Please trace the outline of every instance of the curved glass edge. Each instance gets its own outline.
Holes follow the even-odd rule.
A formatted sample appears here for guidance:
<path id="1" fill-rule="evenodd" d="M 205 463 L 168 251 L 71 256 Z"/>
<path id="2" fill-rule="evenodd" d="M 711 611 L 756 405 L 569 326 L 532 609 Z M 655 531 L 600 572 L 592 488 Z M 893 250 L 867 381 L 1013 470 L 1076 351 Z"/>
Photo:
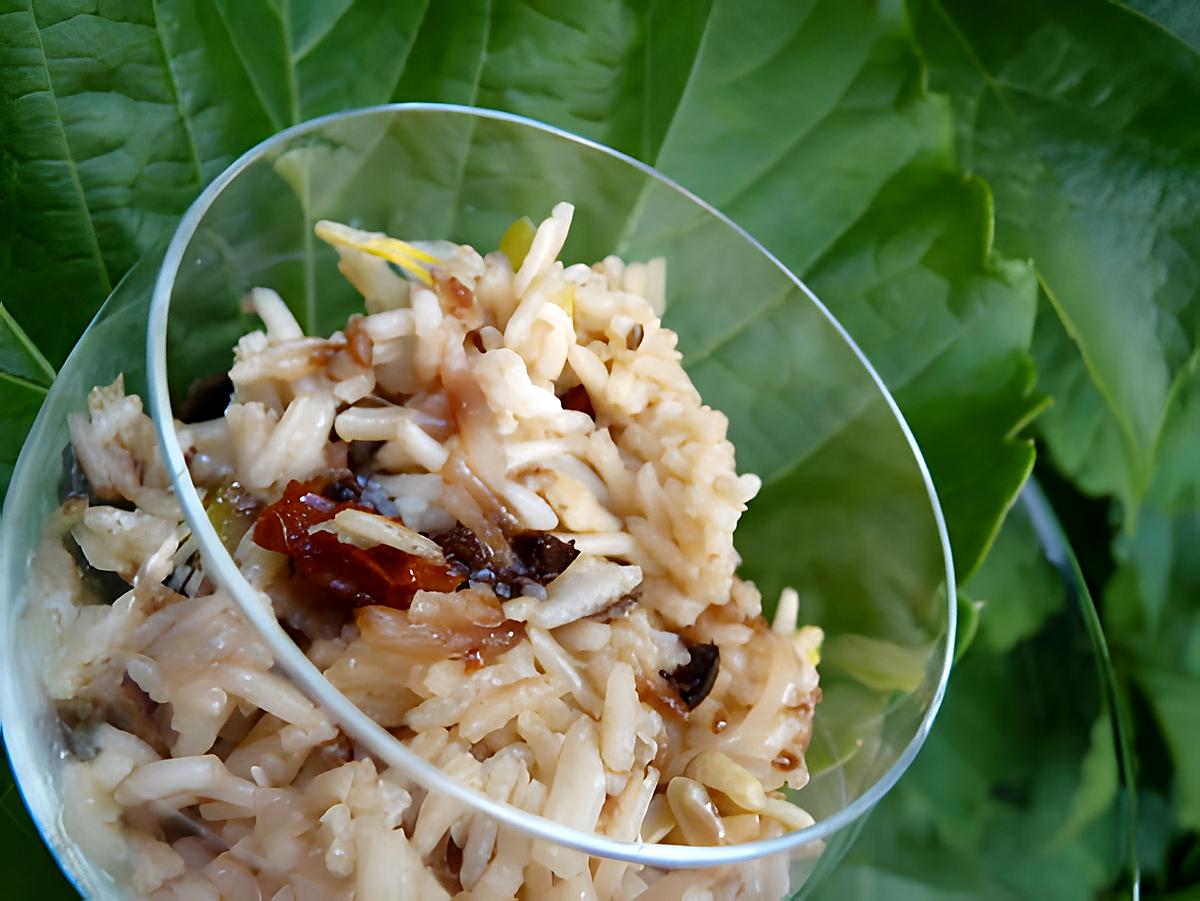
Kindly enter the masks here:
<path id="1" fill-rule="evenodd" d="M 167 466 L 186 516 L 214 578 L 230 592 L 245 616 L 255 625 L 288 676 L 328 711 L 370 751 L 432 791 L 440 791 L 534 837 L 591 854 L 644 865 L 678 868 L 695 868 L 737 863 L 788 851 L 831 836 L 868 812 L 909 767 L 927 736 L 943 699 L 954 656 L 957 607 L 953 562 L 944 518 L 930 473 L 913 434 L 886 385 L 856 343 L 821 301 L 767 249 L 721 212 L 648 165 L 607 147 L 537 121 L 498 111 L 451 104 L 400 103 L 334 113 L 286 129 L 248 150 L 210 184 L 185 214 L 168 247 L 153 293 L 147 336 L 147 362 L 149 406 Z M 495 801 L 454 781 L 406 748 L 337 690 L 290 639 L 218 540 L 191 479 L 174 428 L 167 373 L 167 331 L 174 278 L 189 243 L 210 206 L 228 184 L 257 159 L 293 139 L 332 123 L 363 116 L 401 112 L 406 110 L 439 111 L 516 123 L 580 144 L 621 161 L 683 195 L 733 231 L 771 261 L 826 318 L 871 377 L 907 441 L 926 488 L 945 563 L 947 620 L 942 658 L 936 688 L 915 735 L 888 770 L 866 792 L 837 813 L 809 827 L 773 839 L 721 847 L 652 845 L 615 840 L 573 829 Z"/>
<path id="2" fill-rule="evenodd" d="M 108 322 L 129 317 L 139 326 L 144 322 L 154 276 L 158 271 L 165 248 L 158 248 L 147 255 L 118 282 L 60 368 L 32 426 L 16 462 L 0 520 L 0 596 L 8 600 L 0 620 L 0 651 L 5 661 L 5 678 L 0 679 L 0 720 L 16 787 L 42 840 L 65 877 L 79 895 L 86 898 L 122 896 L 111 876 L 83 854 L 66 831 L 53 770 L 47 765 L 45 729 L 53 728 L 56 715 L 34 682 L 33 659 L 21 624 L 28 604 L 22 603 L 34 552 L 42 537 L 41 525 L 54 506 L 44 498 L 45 480 L 40 477 L 47 464 L 44 436 L 54 436 L 55 454 L 48 464 L 57 470 L 59 466 L 57 452 L 69 439 L 65 415 L 84 408 L 88 391 L 97 380 L 88 365 L 91 341 L 96 340 Z M 18 516 L 36 518 L 37 528 L 15 524 Z M 113 373 L 131 368 L 114 359 Z M 33 716 L 30 712 L 30 703 L 43 702 Z M 133 358 L 134 368 L 140 368 L 141 360 Z"/>
<path id="3" fill-rule="evenodd" d="M 1095 662 L 1097 679 L 1102 688 L 1101 699 L 1110 719 L 1113 740 L 1121 782 L 1127 794 L 1129 819 L 1123 844 L 1131 874 L 1130 895 L 1136 901 L 1140 896 L 1140 868 L 1137 837 L 1137 782 L 1135 770 L 1136 763 L 1131 739 L 1132 731 L 1128 710 L 1120 695 L 1107 642 L 1094 600 L 1087 586 L 1081 569 L 1057 517 L 1036 478 L 1031 477 L 1022 490 L 1019 501 L 1030 522 L 1047 560 L 1058 571 L 1069 599 L 1078 609 L 1096 656 Z"/>
<path id="4" fill-rule="evenodd" d="M 40 696 L 20 661 L 26 656 L 20 637 L 20 620 L 25 606 L 13 603 L 5 610 L 0 626 L 0 650 L 7 663 L 6 679 L 0 680 L 0 725 L 16 789 L 42 841 L 60 870 L 80 897 L 95 897 L 112 888 L 103 873 L 77 850 L 67 834 L 44 755 L 38 724 L 54 714 L 46 703 L 31 717 L 28 710 L 29 698 Z M 23 478 L 24 473 L 34 466 L 34 448 L 27 442 L 18 457 L 0 521 L 0 576 L 5 597 L 15 598 L 24 593 L 19 583 L 30 567 L 31 555 L 18 549 L 17 528 L 11 525 L 16 510 L 33 506 L 31 480 Z M 48 426 L 54 416 L 54 398 L 48 393 L 30 431 L 32 436 Z"/>

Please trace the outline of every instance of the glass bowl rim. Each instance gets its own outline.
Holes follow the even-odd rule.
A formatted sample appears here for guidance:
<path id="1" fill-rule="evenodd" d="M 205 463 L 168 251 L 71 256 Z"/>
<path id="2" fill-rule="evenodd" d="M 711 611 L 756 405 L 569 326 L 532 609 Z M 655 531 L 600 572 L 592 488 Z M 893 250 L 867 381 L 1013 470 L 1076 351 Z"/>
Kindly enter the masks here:
<path id="1" fill-rule="evenodd" d="M 957 612 L 953 562 L 944 517 L 930 473 L 913 434 L 886 385 L 851 336 L 813 292 L 756 239 L 713 206 L 647 164 L 600 143 L 521 115 L 466 105 L 423 102 L 402 102 L 350 109 L 311 119 L 280 131 L 246 151 L 209 184 L 185 212 L 168 246 L 153 289 L 147 332 L 147 374 L 149 407 L 170 477 L 188 523 L 216 582 L 229 591 L 244 615 L 253 623 L 288 676 L 368 750 L 429 790 L 441 792 L 528 835 L 589 854 L 626 862 L 664 868 L 697 868 L 735 864 L 790 851 L 828 837 L 862 817 L 886 794 L 911 764 L 930 731 L 944 695 L 953 661 Z M 185 251 L 201 222 L 220 194 L 247 168 L 290 141 L 333 124 L 358 118 L 407 112 L 441 112 L 510 123 L 545 133 L 614 158 L 687 198 L 755 248 L 791 280 L 836 330 L 875 383 L 906 439 L 924 483 L 941 545 L 946 577 L 946 611 L 945 650 L 933 695 L 912 738 L 889 768 L 861 795 L 832 815 L 810 826 L 774 838 L 723 846 L 665 845 L 615 839 L 568 827 L 490 797 L 456 782 L 437 767 L 420 758 L 358 708 L 321 673 L 284 631 L 242 574 L 212 527 L 189 473 L 175 430 L 167 376 L 167 332 L 172 291 Z"/>

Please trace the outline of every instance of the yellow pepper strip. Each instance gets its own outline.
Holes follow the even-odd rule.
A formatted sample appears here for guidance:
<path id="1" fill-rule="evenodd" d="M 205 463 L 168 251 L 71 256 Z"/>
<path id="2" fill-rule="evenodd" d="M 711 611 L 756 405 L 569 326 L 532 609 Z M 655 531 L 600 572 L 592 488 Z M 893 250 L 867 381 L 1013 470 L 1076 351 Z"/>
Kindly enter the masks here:
<path id="1" fill-rule="evenodd" d="M 521 217 L 513 222 L 506 230 L 500 240 L 499 248 L 508 258 L 514 272 L 519 270 L 531 247 L 537 229 L 528 217 Z"/>
<path id="2" fill-rule="evenodd" d="M 333 246 L 350 247 L 394 263 L 428 287 L 434 283 L 427 267 L 439 264 L 441 260 L 412 245 L 381 233 L 364 231 L 339 223 L 322 219 L 315 224 L 314 231 L 320 239 Z"/>

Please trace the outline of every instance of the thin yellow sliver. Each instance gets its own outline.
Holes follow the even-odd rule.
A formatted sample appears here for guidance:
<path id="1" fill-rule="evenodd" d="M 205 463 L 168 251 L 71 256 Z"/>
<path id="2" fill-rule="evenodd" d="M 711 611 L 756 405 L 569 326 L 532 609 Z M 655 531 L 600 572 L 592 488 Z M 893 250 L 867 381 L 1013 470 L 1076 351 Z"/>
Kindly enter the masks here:
<path id="1" fill-rule="evenodd" d="M 536 232 L 536 227 L 529 217 L 525 216 L 514 221 L 506 230 L 500 239 L 499 248 L 508 258 L 514 272 L 519 270 L 532 245 Z"/>
<path id="2" fill-rule="evenodd" d="M 378 233 L 367 232 L 339 223 L 328 220 L 319 220 L 313 228 L 318 238 L 333 246 L 350 247 L 386 260 L 399 266 L 427 286 L 433 285 L 432 277 L 426 267 L 439 264 L 442 260 L 406 242 Z"/>

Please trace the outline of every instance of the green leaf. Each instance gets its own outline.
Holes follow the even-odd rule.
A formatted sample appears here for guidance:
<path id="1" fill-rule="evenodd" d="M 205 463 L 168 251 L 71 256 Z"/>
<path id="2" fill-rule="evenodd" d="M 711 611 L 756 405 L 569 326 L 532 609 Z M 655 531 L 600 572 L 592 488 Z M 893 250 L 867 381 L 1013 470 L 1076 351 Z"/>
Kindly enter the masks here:
<path id="1" fill-rule="evenodd" d="M 1035 285 L 1028 267 L 994 259 L 986 239 L 991 218 L 990 195 L 981 181 L 911 169 L 882 189 L 871 208 L 813 272 L 809 281 L 851 331 L 895 395 L 917 437 L 932 472 L 950 532 L 959 580 L 967 580 L 985 555 L 1002 517 L 1033 466 L 1033 445 L 1018 434 L 1045 406 L 1045 399 L 1033 391 L 1033 370 L 1026 353 L 1032 333 Z"/>
<path id="2" fill-rule="evenodd" d="M 155 4 L 148 0 L 115 0 L 96 12 L 81 12 L 71 4 L 2 0 L 0 7 L 0 108 L 8 151 L 14 163 L 14 194 L 4 203 L 13 245 L 1 273 L 14 315 L 52 360 L 60 361 L 118 279 L 139 256 L 168 238 L 181 212 L 205 184 L 241 152 L 282 126 L 340 108 L 386 101 L 397 83 L 424 5 L 365 2 L 268 4 L 265 0 L 217 4 L 195 0 Z"/>
<path id="3" fill-rule="evenodd" d="M 0 852 L 0 864 L 5 871 L 6 889 L 12 897 L 44 899 L 54 901 L 78 898 L 77 894 L 60 874 L 57 865 L 30 821 L 19 792 L 14 784 L 6 755 L 0 758 L 0 837 L 4 838 Z"/>
<path id="4" fill-rule="evenodd" d="M 1158 509 L 1170 514 L 1183 515 L 1200 509 L 1200 467 L 1197 463 L 1197 437 L 1200 433 L 1200 352 L 1194 354 L 1177 374 L 1173 385 L 1168 415 L 1159 439 L 1156 467 L 1148 495 L 1149 501 Z"/>
<path id="5" fill-rule="evenodd" d="M 995 600 L 982 611 L 981 638 L 957 664 L 937 725 L 910 771 L 877 808 L 842 866 L 817 893 L 819 898 L 1004 899 L 1030 898 L 1089 899 L 1114 886 L 1118 896 L 1127 895 L 1135 864 L 1133 778 L 1122 718 L 1113 716 L 1115 680 L 1090 596 L 1050 511 L 1031 485 L 1003 526 L 994 550 L 1009 566 L 988 561 L 969 584 L 1034 613 L 1039 627 L 1016 630 L 1005 622 L 992 642 L 982 633 L 1001 602 Z"/>
<path id="6" fill-rule="evenodd" d="M 382 0 L 337 0 L 333 2 L 272 3 L 261 0 L 218 0 L 215 5 L 235 50 L 237 62 L 246 73 L 258 99 L 276 129 L 334 111 L 385 102 L 395 90 L 427 6 L 425 2 L 393 3 Z"/>
<path id="7" fill-rule="evenodd" d="M 1200 124 L 1180 111 L 1200 107 L 1200 55 L 1180 37 L 1125 6 L 1072 0 L 1053 3 L 1023 0 L 1000 5 L 962 0 L 914 0 L 910 4 L 935 89 L 949 91 L 955 99 L 964 162 L 990 182 L 997 198 L 997 244 L 1006 254 L 1033 259 L 1047 296 L 1081 359 L 1095 392 L 1080 390 L 1084 411 L 1063 402 L 1047 416 L 1044 434 L 1057 463 L 1092 492 L 1120 496 L 1130 522 L 1151 481 L 1174 394 L 1172 384 L 1195 350 L 1195 307 L 1200 280 Z M 1079 366 L 1061 366 L 1056 388 L 1081 384 Z M 1101 436 L 1103 453 L 1093 454 L 1092 437 Z M 1047 357 L 1061 357 L 1067 349 L 1045 348 Z"/>
<path id="8" fill-rule="evenodd" d="M 1102 394 L 1093 380 L 1086 364 L 1049 301 L 1043 293 L 1036 322 L 1032 351 L 1037 370 L 1039 387 L 1055 400 L 1038 420 L 1037 427 L 1058 470 L 1071 475 L 1078 488 L 1088 495 L 1103 496 L 1115 491 L 1125 502 L 1127 510 L 1133 491 L 1127 480 L 1132 465 L 1129 448 Z"/>
<path id="9" fill-rule="evenodd" d="M 15 315 L 52 360 L 59 361 L 111 285 L 137 257 L 166 238 L 194 194 L 240 151 L 298 118 L 385 100 L 438 100 L 498 107 L 551 122 L 644 158 L 728 212 L 810 283 L 854 335 L 898 397 L 926 456 L 945 509 L 960 578 L 976 569 L 1032 463 L 1033 449 L 1021 431 L 1040 409 L 1029 354 L 1037 288 L 1029 264 L 1005 259 L 992 249 L 992 196 L 985 182 L 962 174 L 955 155 L 951 107 L 925 90 L 925 73 L 901 3 L 860 0 L 759 0 L 751 10 L 733 0 L 570 4 L 513 0 L 414 3 L 239 0 L 114 0 L 80 16 L 59 1 L 0 0 L 0 119 L 5 151 L 0 179 L 16 188 L 0 197 L 0 273 Z M 882 544 L 913 541 L 870 519 L 880 485 L 915 491 L 902 460 L 879 460 L 875 448 L 850 447 L 835 434 L 808 434 L 789 415 L 788 398 L 814 389 L 787 368 L 762 365 L 803 351 L 810 311 L 796 302 L 747 309 L 721 296 L 699 317 L 674 316 L 701 391 L 731 413 L 742 457 L 770 482 L 744 533 L 769 593 L 797 563 L 796 543 L 771 525 L 794 497 L 805 496 L 812 520 L 804 565 L 819 565 L 834 587 L 857 584 L 821 542 L 822 526 L 834 517 L 852 519 Z M 544 178 L 535 161 L 476 158 L 430 162 L 450 198 L 498 181 L 518 194 L 521 179 Z M 797 471 L 810 454 L 818 473 L 869 465 L 876 478 L 855 497 L 834 497 Z M 935 549 L 923 547 L 905 567 L 869 573 L 879 593 L 936 571 Z M 303 183 L 301 194 L 310 202 L 323 186 Z"/>
<path id="10" fill-rule="evenodd" d="M 1116 544 L 1116 553 L 1120 564 L 1105 592 L 1106 624 L 1128 654 L 1147 665 L 1180 669 L 1200 677 L 1200 610 L 1194 602 L 1200 589 L 1200 520 L 1193 514 L 1170 518 L 1149 508 L 1141 513 L 1137 531 Z"/>
<path id="11" fill-rule="evenodd" d="M 978 633 L 980 618 L 980 612 L 983 605 L 982 601 L 973 600 L 961 587 L 956 596 L 958 615 L 954 659 L 956 664 L 973 644 Z"/>
<path id="12" fill-rule="evenodd" d="M 1119 775 L 1118 766 L 1113 737 L 1113 726 L 1105 710 L 1094 722 L 1090 736 L 1090 744 L 1081 764 L 1080 781 L 1076 788 L 1065 820 L 1049 842 L 1049 848 L 1065 847 L 1082 829 L 1106 813 L 1117 796 Z"/>
<path id="13" fill-rule="evenodd" d="M 1114 0 L 1110 1 L 1127 7 L 1144 16 L 1196 52 L 1200 54 L 1200 12 L 1194 4 L 1172 0 Z"/>
<path id="14" fill-rule="evenodd" d="M 45 389 L 0 378 L 0 492 L 6 492 L 12 475 L 13 469 L 26 435 L 34 420 L 45 396 Z"/>
<path id="15" fill-rule="evenodd" d="M 1060 575 L 1045 557 L 1027 516 L 1012 516 L 1005 524 L 983 565 L 963 588 L 980 602 L 978 646 L 989 653 L 1002 654 L 1039 633 L 1049 618 L 1061 610 L 1064 598 Z"/>
<path id="16" fill-rule="evenodd" d="M 50 384 L 55 375 L 54 369 L 15 321 L 4 306 L 0 303 L 0 375 L 14 382 L 22 382 L 45 389 Z"/>
<path id="17" fill-rule="evenodd" d="M 0 497 L 6 491 L 14 465 L 25 436 L 44 399 L 47 388 L 55 374 L 53 369 L 12 318 L 4 306 L 0 303 Z"/>
<path id="18" fill-rule="evenodd" d="M 1014 436 L 1042 405 L 1031 389 L 1032 373 L 1027 355 L 1034 310 L 1034 284 L 1027 266 L 1000 261 L 990 250 L 992 205 L 985 184 L 959 176 L 954 164 L 947 107 L 922 91 L 922 70 L 900 9 L 888 5 L 870 12 L 859 3 L 766 4 L 753 16 L 738 4 L 716 2 L 698 45 L 698 52 L 655 162 L 661 169 L 727 211 L 801 275 L 845 324 L 896 394 L 927 457 L 946 513 L 959 572 L 965 578 L 977 566 L 1032 462 L 1033 448 Z M 786 334 L 786 308 L 751 310 L 720 325 L 719 343 L 700 341 L 702 361 L 693 354 L 688 364 L 702 389 L 718 380 L 703 371 L 717 364 L 724 380 L 755 353 L 750 344 L 769 328 Z"/>
<path id="19" fill-rule="evenodd" d="M 1200 692 L 1200 675 L 1151 666 L 1147 666 L 1139 672 L 1138 679 L 1148 696 L 1160 726 L 1171 750 L 1176 769 L 1175 777 L 1178 794 L 1178 822 L 1186 829 L 1200 830 L 1200 761 L 1197 757 L 1196 749 L 1200 740 L 1200 705 L 1196 704 Z"/>
<path id="20" fill-rule="evenodd" d="M 16 165 L 14 247 L 4 279 L 14 315 L 53 360 L 60 361 L 113 284 L 149 242 L 159 240 L 201 185 L 195 140 L 179 114 L 175 85 L 165 61 L 150 2 L 119 2 L 107 5 L 104 16 L 80 13 L 69 5 L 5 0 L 0 5 L 0 77 L 8 121 L 5 130 Z"/>
<path id="21" fill-rule="evenodd" d="M 1120 658 L 1137 689 L 1142 692 L 1154 713 L 1175 767 L 1175 774 L 1159 774 L 1164 783 L 1173 783 L 1178 802 L 1176 822 L 1188 829 L 1200 830 L 1200 766 L 1195 750 L 1200 739 L 1200 720 L 1196 713 L 1200 696 L 1200 611 L 1195 600 L 1200 592 L 1200 519 L 1192 512 L 1172 517 L 1148 507 L 1140 513 L 1136 532 L 1121 538 L 1115 549 L 1120 564 L 1105 591 L 1105 625 L 1119 644 Z"/>
<path id="22" fill-rule="evenodd" d="M 1200 501 L 1200 405 L 1197 401 L 1196 304 L 1200 291 L 1200 134 L 1195 118 L 1179 113 L 1200 103 L 1200 22 L 1192 4 L 1148 0 L 1103 4 L 1081 2 L 984 4 L 952 0 L 915 0 L 909 4 L 934 87 L 954 97 L 963 160 L 991 183 L 997 202 L 997 245 L 1008 254 L 1033 258 L 1044 293 L 1032 344 L 1041 386 L 1055 401 L 1037 425 L 1055 464 L 1086 493 L 1120 499 L 1128 533 L 1116 546 L 1119 568 L 1105 592 L 1105 618 L 1119 663 L 1156 713 L 1180 775 L 1155 777 L 1178 786 L 1181 822 L 1195 824 L 1196 793 L 1189 717 L 1177 715 L 1184 694 L 1200 695 L 1193 606 L 1197 583 L 1188 572 L 1196 538 L 1188 528 Z"/>

